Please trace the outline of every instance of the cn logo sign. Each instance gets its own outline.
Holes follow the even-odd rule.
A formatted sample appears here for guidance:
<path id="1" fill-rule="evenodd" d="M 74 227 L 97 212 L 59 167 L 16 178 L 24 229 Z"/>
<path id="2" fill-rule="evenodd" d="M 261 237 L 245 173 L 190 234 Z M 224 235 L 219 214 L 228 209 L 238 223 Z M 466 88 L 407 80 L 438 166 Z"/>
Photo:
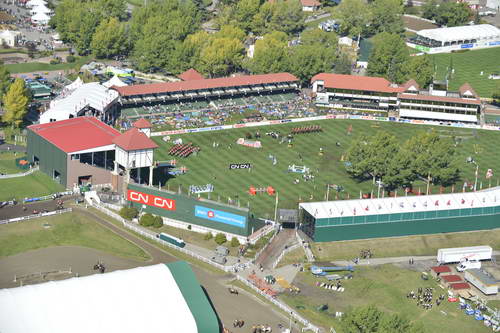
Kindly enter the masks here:
<path id="1" fill-rule="evenodd" d="M 176 208 L 175 200 L 170 199 L 141 192 L 133 190 L 128 190 L 128 200 L 134 202 L 150 206 L 174 211 Z"/>

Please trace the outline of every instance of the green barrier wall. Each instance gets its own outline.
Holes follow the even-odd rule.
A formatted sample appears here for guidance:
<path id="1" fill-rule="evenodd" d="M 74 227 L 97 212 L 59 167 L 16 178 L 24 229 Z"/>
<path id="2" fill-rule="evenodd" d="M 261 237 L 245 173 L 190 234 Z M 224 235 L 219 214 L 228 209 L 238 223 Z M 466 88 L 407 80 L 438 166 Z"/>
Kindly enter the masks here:
<path id="1" fill-rule="evenodd" d="M 463 216 L 444 218 L 424 219 L 387 222 L 361 223 L 342 225 L 321 226 L 322 221 L 318 220 L 314 229 L 314 234 L 313 239 L 318 242 L 326 242 L 342 240 L 364 239 L 386 237 L 412 235 L 430 234 L 467 231 L 491 229 L 500 228 L 500 213 L 490 215 L 468 216 Z"/>
<path id="2" fill-rule="evenodd" d="M 146 205 L 144 209 L 142 204 L 129 201 L 133 206 L 142 211 L 192 224 L 243 236 L 249 236 L 252 232 L 256 231 L 264 226 L 264 222 L 255 218 L 251 212 L 245 209 L 227 205 L 207 200 L 202 200 L 184 195 L 163 191 L 154 188 L 133 184 L 129 184 L 127 189 L 170 199 L 175 200 L 176 210 L 168 210 Z M 246 224 L 244 228 L 239 227 L 216 221 L 195 216 L 195 206 L 201 206 L 220 211 L 246 217 Z"/>

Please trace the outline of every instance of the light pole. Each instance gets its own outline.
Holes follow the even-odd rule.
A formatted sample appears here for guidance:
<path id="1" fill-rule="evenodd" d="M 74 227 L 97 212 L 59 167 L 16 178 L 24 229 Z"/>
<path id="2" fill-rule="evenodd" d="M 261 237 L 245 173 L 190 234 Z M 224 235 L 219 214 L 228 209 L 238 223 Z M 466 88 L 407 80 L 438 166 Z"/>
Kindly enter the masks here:
<path id="1" fill-rule="evenodd" d="M 475 165 L 476 167 L 475 174 L 474 191 L 475 192 L 477 188 L 478 174 L 479 165 L 478 164 L 470 155 L 466 160 L 467 163 L 471 163 Z"/>
<path id="2" fill-rule="evenodd" d="M 289 325 L 289 331 L 291 332 L 292 317 L 292 312 L 290 312 Z"/>

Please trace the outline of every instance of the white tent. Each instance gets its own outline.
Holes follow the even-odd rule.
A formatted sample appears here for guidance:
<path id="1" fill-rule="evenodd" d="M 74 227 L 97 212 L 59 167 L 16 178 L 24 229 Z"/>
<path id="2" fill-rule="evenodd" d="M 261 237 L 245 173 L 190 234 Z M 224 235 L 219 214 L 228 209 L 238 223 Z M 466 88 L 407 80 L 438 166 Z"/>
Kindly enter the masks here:
<path id="1" fill-rule="evenodd" d="M 32 14 L 42 13 L 47 14 L 51 13 L 52 11 L 44 5 L 38 5 L 34 7 L 33 8 L 31 11 Z"/>
<path id="2" fill-rule="evenodd" d="M 43 13 L 37 13 L 31 17 L 32 22 L 33 22 L 36 24 L 45 25 L 49 23 L 50 18 L 47 14 Z"/>
<path id="3" fill-rule="evenodd" d="M 35 7 L 41 5 L 45 5 L 48 3 L 44 0 L 31 0 L 27 2 L 26 6 L 32 8 L 30 7 Z"/>
<path id="4" fill-rule="evenodd" d="M 103 83 L 102 85 L 108 88 L 113 87 L 111 86 L 121 87 L 126 86 L 128 85 L 121 80 L 115 75 L 111 78 L 111 79 Z"/>
<path id="5" fill-rule="evenodd" d="M 74 90 L 82 86 L 84 83 L 79 76 L 77 79 L 70 84 L 64 87 L 63 91 L 67 92 L 70 91 Z"/>

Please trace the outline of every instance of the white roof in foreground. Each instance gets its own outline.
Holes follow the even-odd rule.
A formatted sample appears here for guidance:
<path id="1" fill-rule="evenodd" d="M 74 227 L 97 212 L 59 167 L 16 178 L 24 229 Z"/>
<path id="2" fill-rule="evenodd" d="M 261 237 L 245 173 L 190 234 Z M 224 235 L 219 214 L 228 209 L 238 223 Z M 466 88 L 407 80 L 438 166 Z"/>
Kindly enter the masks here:
<path id="1" fill-rule="evenodd" d="M 61 98 L 56 99 L 51 102 L 50 107 L 47 111 L 41 114 L 40 119 L 40 123 L 45 123 L 50 122 L 50 119 L 63 120 L 68 119 L 70 115 L 76 116 L 78 112 L 87 106 L 89 106 L 98 111 L 103 111 L 118 98 L 118 92 L 112 89 L 109 89 L 97 82 L 93 82 L 79 85 L 66 96 Z M 78 83 L 77 80 L 70 85 Z"/>
<path id="2" fill-rule="evenodd" d="M 168 267 L 163 264 L 154 265 L 127 270 L 76 278 L 67 280 L 9 289 L 0 289 L 0 333 L 24 333 L 28 332 L 47 333 L 64 333 L 113 332 L 126 333 L 149 332 L 171 332 L 194 333 L 198 332 L 195 320 Z"/>
<path id="3" fill-rule="evenodd" d="M 462 40 L 467 40 L 484 38 L 488 37 L 495 38 L 495 37 L 500 39 L 500 29 L 492 25 L 488 24 L 481 24 L 479 25 L 470 25 L 464 26 L 450 27 L 431 29 L 425 29 L 416 33 L 419 35 L 431 39 L 438 41 L 447 42 Z"/>
<path id="4" fill-rule="evenodd" d="M 325 218 L 377 215 L 382 214 L 409 213 L 429 211 L 469 208 L 492 207 L 500 205 L 500 186 L 493 189 L 482 191 L 462 193 L 414 196 L 389 197 L 385 198 L 329 201 L 320 202 L 300 203 L 299 206 L 318 219 Z"/>

